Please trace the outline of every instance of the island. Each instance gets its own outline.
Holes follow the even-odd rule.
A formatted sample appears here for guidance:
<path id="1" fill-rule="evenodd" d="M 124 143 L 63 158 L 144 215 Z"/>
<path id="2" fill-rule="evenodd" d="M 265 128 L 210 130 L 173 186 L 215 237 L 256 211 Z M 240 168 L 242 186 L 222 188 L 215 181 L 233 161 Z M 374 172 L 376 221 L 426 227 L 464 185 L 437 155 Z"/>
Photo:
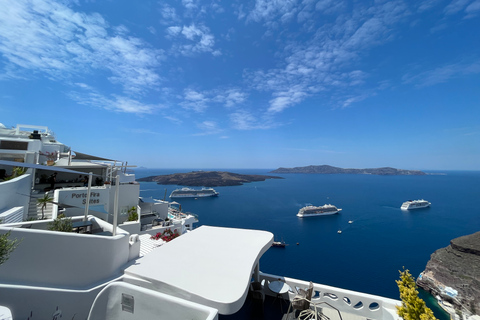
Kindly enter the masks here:
<path id="1" fill-rule="evenodd" d="M 361 174 L 384 175 L 427 175 L 423 172 L 418 170 L 409 170 L 397 169 L 389 167 L 376 168 L 364 169 L 347 169 L 326 165 L 312 165 L 308 166 L 289 168 L 279 168 L 269 172 L 272 173 L 282 173 L 280 174 L 289 173 L 318 174 Z"/>
<path id="2" fill-rule="evenodd" d="M 241 185 L 244 183 L 260 181 L 264 181 L 267 179 L 284 179 L 278 176 L 258 175 L 254 175 L 238 174 L 229 172 L 215 171 L 194 171 L 187 173 L 178 173 L 166 175 L 151 176 L 137 179 L 137 181 L 153 182 L 157 182 L 158 184 L 169 185 L 196 186 L 210 187 L 225 186 L 236 186 Z"/>
<path id="3" fill-rule="evenodd" d="M 459 237 L 451 240 L 449 246 L 437 250 L 433 253 L 424 270 L 417 279 L 417 285 L 438 298 L 440 307 L 441 306 L 451 314 L 460 313 L 466 316 L 473 314 L 480 314 L 480 231 L 476 233 Z"/>

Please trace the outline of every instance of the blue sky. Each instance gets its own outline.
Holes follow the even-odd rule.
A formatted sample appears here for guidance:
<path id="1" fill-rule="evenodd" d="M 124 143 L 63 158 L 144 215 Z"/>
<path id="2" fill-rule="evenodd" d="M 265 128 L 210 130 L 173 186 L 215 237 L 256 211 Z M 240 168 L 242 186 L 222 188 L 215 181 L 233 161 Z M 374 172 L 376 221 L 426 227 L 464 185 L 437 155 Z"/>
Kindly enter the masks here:
<path id="1" fill-rule="evenodd" d="M 272 168 L 327 164 L 340 167 L 359 168 L 388 166 L 405 169 L 480 170 L 480 0 L 367 1 L 316 0 L 199 1 L 195 0 L 169 1 L 44 1 L 0 0 L 0 122 L 7 126 L 19 124 L 45 125 L 56 133 L 58 140 L 78 151 L 117 159 L 152 168 Z"/>

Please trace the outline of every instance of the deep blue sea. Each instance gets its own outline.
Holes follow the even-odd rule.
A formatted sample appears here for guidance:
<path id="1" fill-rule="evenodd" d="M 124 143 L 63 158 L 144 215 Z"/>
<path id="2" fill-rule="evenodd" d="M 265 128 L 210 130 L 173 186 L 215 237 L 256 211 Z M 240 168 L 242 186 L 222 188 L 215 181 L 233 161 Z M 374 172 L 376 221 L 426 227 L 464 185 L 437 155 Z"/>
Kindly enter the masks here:
<path id="1" fill-rule="evenodd" d="M 399 295 L 395 281 L 403 267 L 410 270 L 415 277 L 424 269 L 432 253 L 437 249 L 448 246 L 450 239 L 480 231 L 480 171 L 461 171 L 427 172 L 433 174 L 424 176 L 408 176 L 285 174 L 271 174 L 266 169 L 221 169 L 226 171 L 244 174 L 263 174 L 280 176 L 285 179 L 270 179 L 263 182 L 248 183 L 241 186 L 214 187 L 221 194 L 216 198 L 180 199 L 183 211 L 195 213 L 199 216 L 199 225 L 205 225 L 265 230 L 272 232 L 277 240 L 283 239 L 289 245 L 284 249 L 271 247 L 260 260 L 260 271 L 397 299 Z M 330 203 L 343 209 L 340 214 L 331 216 L 303 218 L 296 217 L 298 210 L 308 204 L 321 205 Z M 182 186 L 141 182 L 141 196 L 163 199 L 166 188 L 168 197 L 173 190 Z M 404 212 L 400 208 L 403 201 L 424 198 L 432 203 L 430 208 Z M 137 169 L 136 178 L 193 170 Z M 435 310 L 437 317 L 446 318 L 439 312 Z"/>

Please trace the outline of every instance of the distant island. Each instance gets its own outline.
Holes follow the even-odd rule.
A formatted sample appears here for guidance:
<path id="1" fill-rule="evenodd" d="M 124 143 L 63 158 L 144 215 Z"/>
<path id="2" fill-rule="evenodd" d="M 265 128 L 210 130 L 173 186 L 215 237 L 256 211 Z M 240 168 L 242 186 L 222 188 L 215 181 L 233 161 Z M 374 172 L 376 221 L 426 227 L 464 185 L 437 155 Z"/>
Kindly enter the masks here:
<path id="1" fill-rule="evenodd" d="M 241 185 L 244 183 L 259 181 L 264 181 L 267 179 L 283 179 L 283 177 L 262 175 L 249 175 L 218 171 L 195 171 L 187 173 L 178 173 L 166 175 L 151 176 L 137 179 L 137 181 L 153 182 L 157 182 L 158 184 L 169 185 L 196 186 L 210 187 L 225 186 L 236 186 Z"/>
<path id="2" fill-rule="evenodd" d="M 427 175 L 423 172 L 418 170 L 409 170 L 397 169 L 389 167 L 376 168 L 358 169 L 347 169 L 335 167 L 327 165 L 309 165 L 311 166 L 288 168 L 279 168 L 269 172 L 272 173 L 292 173 L 315 174 L 362 174 L 385 175 Z"/>

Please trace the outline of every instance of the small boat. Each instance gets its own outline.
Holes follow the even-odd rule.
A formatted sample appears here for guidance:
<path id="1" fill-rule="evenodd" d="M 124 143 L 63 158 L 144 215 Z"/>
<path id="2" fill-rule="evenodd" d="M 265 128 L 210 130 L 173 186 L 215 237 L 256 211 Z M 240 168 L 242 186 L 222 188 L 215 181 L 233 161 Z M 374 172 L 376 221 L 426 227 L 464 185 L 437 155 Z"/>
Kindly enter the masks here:
<path id="1" fill-rule="evenodd" d="M 274 247 L 279 247 L 283 248 L 287 246 L 287 245 L 283 240 L 282 238 L 282 241 L 274 241 L 271 246 Z"/>
<path id="2" fill-rule="evenodd" d="M 337 233 L 340 234 L 343 232 L 340 230 L 338 230 Z"/>
<path id="3" fill-rule="evenodd" d="M 350 224 L 354 222 L 351 220 L 348 221 L 349 225 Z"/>

